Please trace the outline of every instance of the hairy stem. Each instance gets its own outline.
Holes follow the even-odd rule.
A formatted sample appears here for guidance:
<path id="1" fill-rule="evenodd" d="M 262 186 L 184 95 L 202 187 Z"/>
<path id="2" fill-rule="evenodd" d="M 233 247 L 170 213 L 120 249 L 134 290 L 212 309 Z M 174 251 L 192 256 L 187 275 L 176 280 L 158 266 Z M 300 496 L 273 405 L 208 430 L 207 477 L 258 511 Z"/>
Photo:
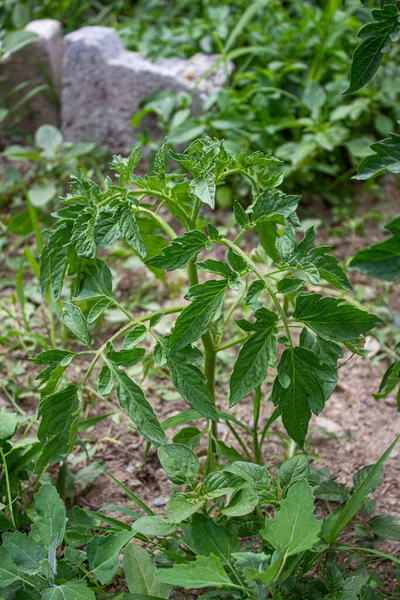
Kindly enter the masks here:
<path id="1" fill-rule="evenodd" d="M 243 259 L 251 268 L 260 280 L 261 279 L 265 284 L 268 292 L 272 300 L 276 307 L 278 313 L 282 320 L 291 348 L 293 345 L 289 326 L 289 322 L 284 310 L 281 305 L 276 294 L 270 285 L 267 279 L 259 269 L 252 259 L 238 246 L 230 240 L 224 238 L 220 243 L 231 248 L 235 252 L 240 255 Z"/>
<path id="2" fill-rule="evenodd" d="M 261 386 L 257 386 L 254 396 L 254 409 L 253 414 L 254 436 L 254 452 L 255 462 L 258 464 L 262 464 L 262 455 L 261 448 L 259 444 L 259 433 L 258 428 L 260 412 L 261 402 Z"/>
<path id="3" fill-rule="evenodd" d="M 9 477 L 6 459 L 3 452 L 1 448 L 0 449 L 0 457 L 2 461 L 3 465 L 4 473 L 5 477 L 7 494 L 8 504 L 8 508 L 10 516 L 10 518 L 14 528 L 16 528 L 16 525 L 13 512 L 11 492 L 10 482 Z"/>
<path id="4" fill-rule="evenodd" d="M 208 330 L 202 337 L 202 341 L 204 349 L 205 360 L 204 369 L 204 373 L 207 379 L 206 386 L 212 397 L 215 404 L 215 381 L 216 359 L 216 349 L 211 335 Z M 206 474 L 209 472 L 215 451 L 215 447 L 214 440 L 217 439 L 217 423 L 210 420 L 209 423 L 209 437 L 207 458 L 206 467 Z M 189 284 L 191 287 L 199 283 L 197 267 L 194 258 L 189 262 L 188 269 L 188 276 Z"/>

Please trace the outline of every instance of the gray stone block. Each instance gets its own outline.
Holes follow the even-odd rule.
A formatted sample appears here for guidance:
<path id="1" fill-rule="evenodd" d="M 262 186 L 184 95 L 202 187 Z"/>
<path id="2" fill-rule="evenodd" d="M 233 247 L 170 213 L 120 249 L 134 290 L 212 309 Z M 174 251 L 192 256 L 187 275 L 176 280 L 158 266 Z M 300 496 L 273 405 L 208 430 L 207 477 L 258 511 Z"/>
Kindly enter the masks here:
<path id="1" fill-rule="evenodd" d="M 197 54 L 187 61 L 179 59 L 164 59 L 154 64 L 137 53 L 126 51 L 116 32 L 112 29 L 103 27 L 85 27 L 66 36 L 64 40 L 64 75 L 62 99 L 62 129 L 65 139 L 69 141 L 90 141 L 106 147 L 115 153 L 126 152 L 134 142 L 134 132 L 130 123 L 132 115 L 140 110 L 141 102 L 158 91 L 169 90 L 176 92 L 193 90 L 198 80 L 217 60 L 219 56 L 209 56 Z M 225 80 L 223 65 L 200 82 L 194 93 L 194 107 L 198 109 L 210 92 L 222 86 Z M 154 122 L 147 120 L 147 124 L 154 128 Z"/>
<path id="2" fill-rule="evenodd" d="M 17 124 L 19 129 L 26 134 L 33 134 L 41 124 L 60 125 L 60 110 L 59 105 L 62 80 L 63 50 L 63 43 L 61 25 L 58 21 L 50 19 L 31 21 L 26 27 L 27 30 L 36 33 L 38 37 L 33 42 L 16 53 L 9 56 L 5 55 L 0 63 L 1 96 L 6 99 L 6 103 L 11 110 L 29 91 L 42 86 L 46 86 L 43 90 L 35 94 L 25 103 L 21 107 L 22 118 Z M 28 84 L 15 92 L 17 87 L 24 82 Z"/>

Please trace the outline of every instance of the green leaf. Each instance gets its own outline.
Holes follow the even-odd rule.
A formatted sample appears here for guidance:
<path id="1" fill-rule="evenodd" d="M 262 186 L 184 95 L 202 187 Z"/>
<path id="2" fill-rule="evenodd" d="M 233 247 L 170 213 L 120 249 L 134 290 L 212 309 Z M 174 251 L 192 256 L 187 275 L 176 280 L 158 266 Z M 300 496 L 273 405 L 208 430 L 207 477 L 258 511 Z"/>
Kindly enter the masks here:
<path id="1" fill-rule="evenodd" d="M 211 259 L 207 259 L 196 263 L 197 268 L 203 271 L 220 275 L 228 280 L 229 285 L 232 289 L 237 290 L 241 288 L 241 283 L 238 276 L 236 272 L 231 269 L 226 262 L 219 260 Z"/>
<path id="2" fill-rule="evenodd" d="M 20 579 L 19 571 L 17 567 L 6 550 L 3 545 L 0 549 L 0 589 L 7 588 Z"/>
<path id="3" fill-rule="evenodd" d="M 7 33 L 2 41 L 1 53 L 8 53 L 12 54 L 18 51 L 32 42 L 39 37 L 36 33 L 25 30 L 21 30 L 10 33 Z"/>
<path id="4" fill-rule="evenodd" d="M 360 338 L 360 335 L 383 323 L 381 319 L 373 315 L 359 309 L 349 304 L 343 304 L 343 299 L 324 297 L 320 294 L 299 294 L 296 298 L 296 307 L 293 315 L 293 319 L 303 322 L 311 328 L 318 334 L 341 342 L 354 341 Z"/>
<path id="5" fill-rule="evenodd" d="M 234 203 L 234 214 L 236 222 L 243 228 L 247 228 L 248 225 L 249 227 L 250 221 L 249 217 L 239 201 L 235 200 Z"/>
<path id="6" fill-rule="evenodd" d="M 145 338 L 147 334 L 147 329 L 145 325 L 139 325 L 129 332 L 125 338 L 123 343 L 123 347 L 125 350 L 129 350 L 133 348 Z"/>
<path id="7" fill-rule="evenodd" d="M 368 248 L 360 250 L 354 257 L 349 264 L 349 268 L 356 270 L 368 276 L 387 281 L 392 281 L 400 276 L 400 232 L 396 230 L 396 224 L 400 222 L 400 219 L 396 219 L 390 223 L 385 227 L 390 231 L 392 227 L 394 235 L 379 243 L 373 245 Z"/>
<path id="8" fill-rule="evenodd" d="M 168 598 L 170 592 L 172 588 L 168 585 L 161 582 L 156 579 L 156 574 L 157 570 L 154 564 L 154 560 L 146 550 L 135 543 L 131 541 L 124 550 L 123 567 L 127 584 L 131 592 L 135 592 L 135 594 L 145 594 L 155 596 L 162 598 Z"/>
<path id="9" fill-rule="evenodd" d="M 77 255 L 89 259 L 94 259 L 96 256 L 96 245 L 94 236 L 97 213 L 94 211 L 90 211 L 86 210 L 75 221 L 72 233 L 72 242 L 75 242 L 75 248 Z"/>
<path id="10" fill-rule="evenodd" d="M 107 264 L 102 259 L 96 259 L 95 263 L 90 265 L 86 265 L 82 274 L 82 279 L 78 295 L 76 297 L 77 300 L 81 300 L 102 297 L 110 297 L 112 294 L 112 277 L 111 272 Z"/>
<path id="11" fill-rule="evenodd" d="M 400 360 L 391 364 L 385 373 L 380 384 L 379 388 L 378 393 L 372 395 L 377 399 L 379 399 L 386 396 L 393 391 L 400 382 Z"/>
<path id="12" fill-rule="evenodd" d="M 256 493 L 249 489 L 244 488 L 235 492 L 232 496 L 228 506 L 222 509 L 221 513 L 227 516 L 232 517 L 244 516 L 252 512 L 258 503 L 258 497 Z"/>
<path id="13" fill-rule="evenodd" d="M 68 361 L 71 357 L 73 358 L 78 355 L 69 351 L 57 349 L 51 349 L 43 352 L 38 355 L 31 361 L 37 364 L 54 364 L 67 363 L 68 365 Z"/>
<path id="14" fill-rule="evenodd" d="M 384 53 L 388 50 L 391 40 L 397 29 L 398 14 L 397 7 L 391 4 L 387 4 L 379 10 L 371 11 L 375 21 L 368 23 L 362 27 L 358 34 L 360 38 L 364 38 L 364 40 L 356 50 L 353 57 L 351 69 L 350 85 L 345 94 L 353 93 L 366 85 L 372 78 L 376 72 L 382 61 Z"/>
<path id="15" fill-rule="evenodd" d="M 177 523 L 181 523 L 187 519 L 195 513 L 202 504 L 202 502 L 195 502 L 189 497 L 186 494 L 178 493 L 171 497 L 167 504 L 167 509 L 168 519 L 173 522 Z"/>
<path id="16" fill-rule="evenodd" d="M 347 501 L 349 497 L 349 493 L 347 489 L 343 486 L 336 482 L 332 480 L 328 480 L 322 482 L 314 488 L 314 497 L 318 499 L 324 500 L 330 502 L 337 502 L 343 504 Z"/>
<path id="17" fill-rule="evenodd" d="M 17 428 L 19 421 L 17 413 L 11 413 L 0 411 L 0 448 L 4 443 L 5 441 L 11 438 L 14 434 Z"/>
<path id="18" fill-rule="evenodd" d="M 307 479 L 309 475 L 309 464 L 307 454 L 297 454 L 283 462 L 278 471 L 279 479 L 282 487 L 287 487 L 302 479 Z"/>
<path id="19" fill-rule="evenodd" d="M 367 585 L 362 585 L 360 590 L 361 594 L 360 596 L 360 600 L 385 600 L 385 596 L 377 590 Z"/>
<path id="20" fill-rule="evenodd" d="M 35 472 L 39 472 L 50 463 L 58 462 L 67 456 L 74 446 L 77 434 L 78 420 L 81 404 L 78 394 L 78 389 L 75 385 L 70 385 L 65 388 L 51 395 L 45 397 L 41 399 L 38 410 L 38 415 L 41 419 L 37 436 L 44 446 L 40 456 L 36 463 Z"/>
<path id="21" fill-rule="evenodd" d="M 278 280 L 277 288 L 278 292 L 284 294 L 289 294 L 297 291 L 303 287 L 305 283 L 305 280 L 290 277 L 286 277 L 279 281 Z"/>
<path id="22" fill-rule="evenodd" d="M 63 302 L 63 311 L 61 318 L 63 322 L 81 342 L 87 346 L 91 346 L 91 338 L 87 323 L 87 322 L 79 307 L 76 306 L 69 302 Z"/>
<path id="23" fill-rule="evenodd" d="M 167 359 L 173 384 L 178 392 L 187 403 L 200 412 L 200 414 L 214 421 L 218 421 L 218 414 L 216 410 L 214 401 L 209 391 L 205 386 L 206 378 L 197 366 L 188 363 L 186 354 L 183 349 L 182 351 L 170 354 Z"/>
<path id="24" fill-rule="evenodd" d="M 72 580 L 61 585 L 57 585 L 46 589 L 42 592 L 42 596 L 43 600 L 95 600 L 95 593 L 90 589 L 87 586 L 83 581 L 76 580 Z"/>
<path id="25" fill-rule="evenodd" d="M 385 515 L 380 515 L 374 517 L 368 521 L 368 525 L 375 534 L 380 537 L 400 542 L 400 521 L 393 516 Z"/>
<path id="26" fill-rule="evenodd" d="M 258 222 L 271 220 L 275 220 L 277 216 L 279 216 L 287 218 L 295 212 L 298 206 L 301 196 L 289 195 L 283 193 L 273 188 L 269 188 L 264 191 L 256 200 L 253 207 L 253 211 L 251 217 L 253 222 Z"/>
<path id="27" fill-rule="evenodd" d="M 249 267 L 247 262 L 237 253 L 230 247 L 227 254 L 227 259 L 230 265 L 236 272 L 240 274 L 245 273 L 249 271 Z"/>
<path id="28" fill-rule="evenodd" d="M 312 119 L 317 120 L 319 116 L 320 112 L 326 101 L 326 93 L 324 89 L 318 82 L 314 80 L 307 83 L 303 95 L 303 102 L 310 110 Z"/>
<path id="29" fill-rule="evenodd" d="M 381 457 L 376 464 L 372 466 L 361 482 L 355 490 L 350 499 L 342 509 L 338 517 L 335 521 L 331 529 L 325 537 L 326 541 L 330 544 L 334 541 L 359 510 L 365 499 L 374 487 L 377 479 L 380 475 L 384 464 L 399 440 L 400 436 L 398 436 Z"/>
<path id="30" fill-rule="evenodd" d="M 95 322 L 107 309 L 112 303 L 112 301 L 106 298 L 102 298 L 92 307 L 87 318 L 87 322 L 89 325 Z"/>
<path id="31" fill-rule="evenodd" d="M 114 378 L 111 369 L 107 365 L 103 365 L 100 372 L 99 376 L 98 385 L 98 393 L 102 396 L 106 396 L 111 394 L 113 388 L 114 382 Z"/>
<path id="32" fill-rule="evenodd" d="M 224 563 L 228 564 L 230 561 L 231 554 L 237 551 L 239 547 L 239 541 L 237 537 L 230 534 L 224 526 L 217 524 L 213 518 L 207 517 L 198 513 L 194 513 L 190 527 L 184 529 L 184 539 L 195 552 L 203 556 L 210 556 L 211 554 L 217 557 Z"/>
<path id="33" fill-rule="evenodd" d="M 97 248 L 104 248 L 115 242 L 121 234 L 118 219 L 118 212 L 115 210 L 111 210 L 106 208 L 98 211 L 95 225 L 94 236 L 95 243 Z"/>
<path id="34" fill-rule="evenodd" d="M 61 146 L 63 142 L 63 137 L 59 129 L 54 126 L 50 125 L 41 125 L 37 130 L 35 134 L 35 142 L 36 146 L 43 150 L 47 152 L 55 153 Z"/>
<path id="35" fill-rule="evenodd" d="M 283 354 L 278 369 L 278 376 L 275 380 L 272 392 L 272 399 L 275 405 L 279 407 L 283 423 L 290 437 L 302 447 L 304 442 L 312 412 L 319 414 L 336 386 L 337 380 L 337 369 L 323 362 L 314 352 L 302 347 L 288 348 Z"/>
<path id="36" fill-rule="evenodd" d="M 281 502 L 279 510 L 275 512 L 274 520 L 268 520 L 264 528 L 261 533 L 263 538 L 282 554 L 289 556 L 297 554 L 311 549 L 313 545 L 319 541 L 318 535 L 320 531 L 322 522 L 317 520 L 315 516 L 314 496 L 311 487 L 306 480 L 302 479 L 294 484 L 288 491 L 286 498 Z"/>
<path id="37" fill-rule="evenodd" d="M 358 168 L 358 173 L 352 178 L 359 180 L 366 180 L 372 177 L 387 171 L 396 174 L 400 172 L 400 135 L 393 133 L 388 133 L 389 137 L 379 141 L 371 145 L 370 148 L 375 154 L 369 155 L 363 159 Z"/>
<path id="38" fill-rule="evenodd" d="M 336 370 L 338 361 L 344 354 L 341 346 L 331 340 L 327 340 L 318 336 L 313 335 L 310 331 L 305 328 L 301 330 L 300 339 L 300 345 L 312 351 L 321 358 L 323 362 L 331 366 Z"/>
<path id="39" fill-rule="evenodd" d="M 236 461 L 230 466 L 225 467 L 225 471 L 238 475 L 245 480 L 252 489 L 258 492 L 263 492 L 268 490 L 270 481 L 271 480 L 270 475 L 266 467 L 248 462 L 240 461 Z"/>
<path id="40" fill-rule="evenodd" d="M 122 530 L 116 534 L 111 533 L 104 536 L 95 535 L 88 542 L 86 546 L 86 551 L 89 562 L 91 572 L 98 577 L 102 585 L 110 584 L 118 569 L 119 563 L 119 554 L 121 550 L 134 535 L 133 531 Z"/>
<path id="41" fill-rule="evenodd" d="M 57 188 L 53 183 L 49 182 L 41 182 L 43 183 L 38 183 L 31 186 L 28 191 L 29 197 L 31 202 L 34 207 L 39 208 L 44 206 L 50 202 L 54 198 L 57 193 Z"/>
<path id="42" fill-rule="evenodd" d="M 44 297 L 50 288 L 56 300 L 60 297 L 64 276 L 68 261 L 69 248 L 71 243 L 72 223 L 63 219 L 58 226 L 57 224 L 53 229 L 40 255 L 40 282 L 42 294 Z"/>
<path id="43" fill-rule="evenodd" d="M 188 564 L 181 564 L 175 565 L 170 569 L 159 569 L 157 573 L 157 579 L 162 582 L 187 589 L 198 589 L 206 587 L 225 587 L 234 588 L 239 586 L 234 585 L 225 571 L 219 559 L 213 555 L 208 556 L 198 556 L 195 561 Z"/>
<path id="44" fill-rule="evenodd" d="M 123 237 L 127 242 L 138 254 L 143 259 L 146 255 L 146 247 L 140 233 L 133 210 L 133 205 L 128 202 L 120 202 L 118 208 L 119 228 Z"/>
<path id="45" fill-rule="evenodd" d="M 251 283 L 249 287 L 244 300 L 246 304 L 250 306 L 255 303 L 256 303 L 259 298 L 266 288 L 265 282 L 258 279 Z"/>
<path id="46" fill-rule="evenodd" d="M 11 559 L 16 566 L 18 570 L 24 573 L 33 575 L 38 573 L 41 569 L 41 564 L 47 557 L 47 552 L 46 548 L 27 535 L 17 531 L 11 533 L 8 532 L 3 535 L 3 547 L 8 553 Z"/>
<path id="47" fill-rule="evenodd" d="M 264 380 L 266 376 L 268 367 L 273 366 L 276 361 L 276 340 L 275 335 L 278 318 L 276 314 L 264 308 L 256 311 L 255 315 L 257 320 L 254 326 L 256 333 L 251 336 L 244 344 L 241 348 L 230 379 L 230 390 L 229 407 L 231 408 L 237 404 L 240 400 L 256 389 Z"/>
<path id="48" fill-rule="evenodd" d="M 164 444 L 158 450 L 158 456 L 169 480 L 178 485 L 184 485 L 188 484 L 195 488 L 200 468 L 199 461 L 195 453 L 189 448 L 182 444 Z"/>
<path id="49" fill-rule="evenodd" d="M 215 205 L 216 186 L 215 179 L 215 175 L 212 173 L 207 173 L 209 174 L 202 175 L 194 179 L 190 183 L 190 187 L 196 197 L 203 203 L 208 205 L 213 209 Z"/>
<path id="50" fill-rule="evenodd" d="M 126 367 L 130 367 L 135 365 L 139 363 L 143 358 L 145 354 L 145 349 L 141 348 L 133 348 L 129 350 L 124 349 L 119 351 L 116 351 L 113 349 L 108 350 L 106 356 L 109 360 L 118 365 Z"/>
<path id="51" fill-rule="evenodd" d="M 134 522 L 133 529 L 134 531 L 143 535 L 160 536 L 165 536 L 169 535 L 173 533 L 180 527 L 180 523 L 175 523 L 161 516 L 144 516 L 146 517 L 141 517 Z"/>
<path id="52" fill-rule="evenodd" d="M 325 253 L 332 248 L 328 246 L 313 247 L 315 240 L 315 232 L 313 227 L 308 228 L 305 233 L 302 241 L 296 246 L 296 236 L 293 228 L 290 224 L 282 237 L 276 240 L 276 247 L 283 261 L 283 266 L 289 266 L 303 271 L 313 285 L 318 285 L 322 277 L 332 285 L 340 289 L 352 289 L 347 277 L 336 258 Z"/>
<path id="53" fill-rule="evenodd" d="M 145 396 L 142 390 L 126 373 L 116 367 L 112 369 L 117 385 L 117 395 L 121 408 L 127 412 L 138 429 L 141 434 L 149 441 L 157 446 L 165 443 L 166 439 L 165 435 L 157 418 L 151 406 Z"/>
<path id="54" fill-rule="evenodd" d="M 162 254 L 156 256 L 146 261 L 146 264 L 170 271 L 188 266 L 189 261 L 206 248 L 211 249 L 210 239 L 204 234 L 196 229 L 185 233 L 172 241 L 171 245 L 167 246 L 162 250 Z"/>
<path id="55" fill-rule="evenodd" d="M 175 352 L 197 340 L 208 330 L 211 320 L 219 315 L 224 300 L 227 284 L 227 280 L 211 280 L 204 283 L 193 286 L 185 296 L 185 299 L 192 302 L 179 315 L 172 333 L 170 343 L 170 350 Z"/>
<path id="56" fill-rule="evenodd" d="M 55 539 L 56 548 L 63 542 L 66 526 L 66 511 L 64 503 L 60 498 L 55 487 L 49 484 L 43 484 L 35 496 L 35 503 L 31 514 L 33 521 L 31 529 L 30 537 L 41 543 L 48 549 Z"/>

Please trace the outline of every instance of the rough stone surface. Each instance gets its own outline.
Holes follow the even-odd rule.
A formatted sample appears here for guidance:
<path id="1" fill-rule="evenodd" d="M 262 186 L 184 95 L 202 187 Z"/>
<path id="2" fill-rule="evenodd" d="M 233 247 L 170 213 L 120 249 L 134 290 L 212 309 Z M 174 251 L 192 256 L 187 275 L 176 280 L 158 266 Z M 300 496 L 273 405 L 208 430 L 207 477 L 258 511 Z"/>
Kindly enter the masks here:
<path id="1" fill-rule="evenodd" d="M 45 89 L 33 95 L 30 100 L 21 106 L 22 118 L 18 123 L 18 127 L 24 134 L 33 134 L 40 125 L 45 124 L 60 125 L 59 95 L 61 94 L 63 55 L 63 43 L 61 25 L 58 21 L 50 19 L 32 21 L 26 26 L 27 30 L 35 33 L 39 36 L 33 42 L 16 53 L 5 57 L 0 62 L 1 95 L 6 98 L 6 104 L 11 110 L 29 91 L 45 84 Z M 16 92 L 15 90 L 22 82 L 27 82 L 26 86 Z"/>
<path id="2" fill-rule="evenodd" d="M 115 152 L 125 152 L 134 142 L 134 132 L 130 122 L 132 115 L 140 110 L 140 103 L 153 94 L 162 90 L 171 90 L 175 92 L 194 90 L 197 80 L 217 61 L 218 57 L 197 54 L 187 61 L 179 59 L 164 59 L 154 64 L 137 53 L 126 51 L 116 32 L 112 29 L 103 27 L 85 27 L 66 36 L 64 40 L 64 75 L 62 99 L 62 129 L 65 139 L 69 141 L 86 141 L 95 142 Z M 224 69 L 222 65 L 214 73 L 200 81 L 194 92 L 194 110 L 198 109 L 210 92 L 223 85 L 225 78 Z M 155 122 L 146 117 L 145 124 L 154 130 Z"/>

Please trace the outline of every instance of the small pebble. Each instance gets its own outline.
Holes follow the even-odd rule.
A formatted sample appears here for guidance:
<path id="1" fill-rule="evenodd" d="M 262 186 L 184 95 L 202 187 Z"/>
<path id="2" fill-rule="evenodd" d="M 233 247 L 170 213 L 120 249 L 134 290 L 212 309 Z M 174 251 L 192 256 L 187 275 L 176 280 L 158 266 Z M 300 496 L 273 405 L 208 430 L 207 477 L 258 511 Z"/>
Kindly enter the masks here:
<path id="1" fill-rule="evenodd" d="M 169 498 L 159 497 L 155 499 L 154 499 L 152 503 L 152 505 L 158 507 L 165 506 L 169 500 Z"/>

